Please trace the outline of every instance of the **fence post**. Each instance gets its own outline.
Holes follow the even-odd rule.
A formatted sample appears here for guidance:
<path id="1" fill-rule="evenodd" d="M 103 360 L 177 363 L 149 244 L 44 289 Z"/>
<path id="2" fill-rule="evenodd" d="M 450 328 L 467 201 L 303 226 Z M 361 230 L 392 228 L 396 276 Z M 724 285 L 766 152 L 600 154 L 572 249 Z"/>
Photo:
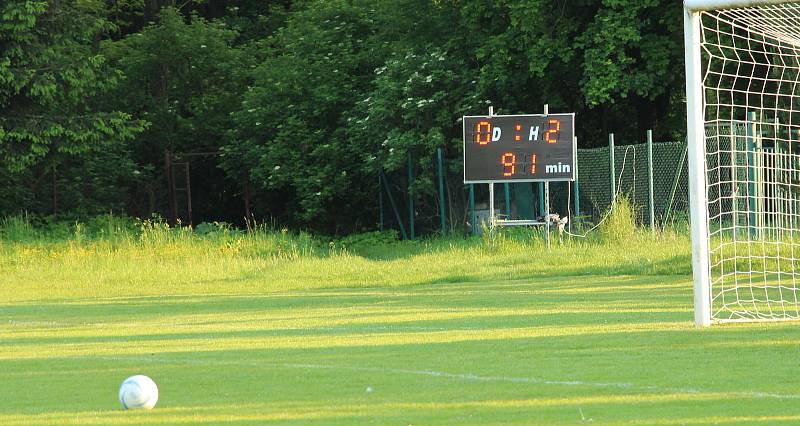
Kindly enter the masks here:
<path id="1" fill-rule="evenodd" d="M 441 231 L 442 235 L 446 235 L 445 199 L 444 184 L 443 163 L 443 159 L 442 148 L 438 146 L 437 151 L 438 168 L 439 180 L 439 199 L 440 219 Z"/>
<path id="2" fill-rule="evenodd" d="M 545 206 L 544 195 L 544 182 L 539 182 L 538 185 L 539 208 L 538 212 L 540 216 L 544 215 Z"/>
<path id="3" fill-rule="evenodd" d="M 409 239 L 413 240 L 415 237 L 415 227 L 414 208 L 413 193 L 412 189 L 414 181 L 413 164 L 411 153 L 409 151 L 408 158 L 408 193 L 409 227 Z"/>
<path id="4" fill-rule="evenodd" d="M 575 212 L 573 217 L 569 218 L 572 231 L 577 230 L 577 223 L 575 219 L 580 217 L 580 193 L 579 174 L 580 170 L 579 168 L 578 161 L 575 161 L 575 179 L 573 187 L 574 187 L 574 206 Z M 577 137 L 575 137 L 575 145 L 577 148 Z M 577 151 L 576 153 L 576 160 L 577 158 Z"/>
<path id="5" fill-rule="evenodd" d="M 755 155 L 756 145 L 755 141 L 756 133 L 756 121 L 757 117 L 756 112 L 748 112 L 747 117 L 746 131 L 747 157 L 748 162 L 747 166 L 748 174 L 748 198 L 749 224 L 751 238 L 757 236 L 757 222 L 756 203 L 757 205 Z"/>
<path id="6" fill-rule="evenodd" d="M 611 205 L 613 205 L 615 201 L 616 193 L 616 179 L 615 170 L 614 139 L 614 134 L 610 132 L 609 137 L 609 156 L 610 166 L 611 188 Z"/>
<path id="7" fill-rule="evenodd" d="M 653 131 L 648 129 L 647 134 L 648 169 L 648 181 L 649 203 L 649 220 L 651 231 L 655 234 L 655 216 L 654 193 L 654 183 L 653 160 Z"/>
<path id="8" fill-rule="evenodd" d="M 476 222 L 475 203 L 474 184 L 469 184 L 469 201 L 470 217 L 471 233 L 473 236 L 476 235 Z"/>

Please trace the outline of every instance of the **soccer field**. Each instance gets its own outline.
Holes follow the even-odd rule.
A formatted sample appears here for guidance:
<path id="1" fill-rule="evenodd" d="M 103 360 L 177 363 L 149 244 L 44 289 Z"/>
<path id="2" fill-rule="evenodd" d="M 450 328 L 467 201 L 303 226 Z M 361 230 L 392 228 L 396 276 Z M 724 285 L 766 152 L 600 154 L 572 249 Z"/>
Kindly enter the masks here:
<path id="1" fill-rule="evenodd" d="M 639 276 L 601 274 L 470 280 L 392 287 L 292 289 L 275 292 L 225 292 L 225 282 L 198 283 L 191 292 L 126 296 L 57 289 L 0 306 L 0 424 L 263 424 L 267 423 L 330 424 L 623 424 L 627 425 L 736 424 L 791 424 L 800 422 L 800 386 L 797 376 L 800 337 L 795 324 L 753 324 L 694 329 L 689 275 Z M 123 411 L 116 394 L 124 377 L 144 373 L 158 382 L 161 398 L 153 411 Z"/>

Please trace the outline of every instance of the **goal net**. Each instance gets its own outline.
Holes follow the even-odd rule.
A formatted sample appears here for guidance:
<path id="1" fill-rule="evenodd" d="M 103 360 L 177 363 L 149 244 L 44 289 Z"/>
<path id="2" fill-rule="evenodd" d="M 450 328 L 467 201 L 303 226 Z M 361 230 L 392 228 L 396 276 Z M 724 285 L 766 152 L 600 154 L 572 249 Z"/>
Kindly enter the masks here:
<path id="1" fill-rule="evenodd" d="M 708 325 L 713 322 L 800 319 L 800 110 L 800 3 L 769 0 L 686 0 L 687 109 L 688 113 L 691 211 L 695 284 L 695 318 L 698 325 Z"/>

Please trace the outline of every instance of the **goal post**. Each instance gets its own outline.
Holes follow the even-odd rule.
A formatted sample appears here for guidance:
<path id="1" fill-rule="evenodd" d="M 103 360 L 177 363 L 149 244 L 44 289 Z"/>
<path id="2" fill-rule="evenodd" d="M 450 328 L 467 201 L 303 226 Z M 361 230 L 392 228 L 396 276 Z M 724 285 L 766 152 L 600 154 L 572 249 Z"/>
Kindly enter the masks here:
<path id="1" fill-rule="evenodd" d="M 800 320 L 800 157 L 800 2 L 781 0 L 684 0 L 684 14 L 690 213 L 694 290 L 695 324 L 702 327 L 718 322 Z"/>
<path id="2" fill-rule="evenodd" d="M 690 219 L 692 248 L 692 264 L 694 287 L 695 322 L 697 326 L 707 326 L 711 324 L 709 261 L 707 200 L 705 164 L 705 147 L 701 64 L 700 45 L 700 14 L 686 8 L 684 12 L 685 56 L 687 95 L 687 138 L 688 148 Z"/>

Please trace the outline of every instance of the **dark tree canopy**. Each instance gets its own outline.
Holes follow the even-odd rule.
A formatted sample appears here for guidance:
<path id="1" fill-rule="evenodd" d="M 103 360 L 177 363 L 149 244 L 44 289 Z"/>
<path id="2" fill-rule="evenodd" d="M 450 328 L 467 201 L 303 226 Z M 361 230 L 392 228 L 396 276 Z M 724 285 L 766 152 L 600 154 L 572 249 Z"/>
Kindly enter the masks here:
<path id="1" fill-rule="evenodd" d="M 374 227 L 376 212 L 376 174 L 405 170 L 411 157 L 417 176 L 411 192 L 417 197 L 433 196 L 435 171 L 432 158 L 441 147 L 455 170 L 460 166 L 461 115 L 486 112 L 490 105 L 501 113 L 540 112 L 546 102 L 553 112 L 577 112 L 579 147 L 604 146 L 607 132 L 614 132 L 623 143 L 641 142 L 645 129 L 654 129 L 659 140 L 684 138 L 681 4 L 671 0 L 401 0 L 388 2 L 380 0 L 220 0 L 76 0 L 46 1 L 10 0 L 0 8 L 0 174 L 8 183 L 0 192 L 0 212 L 8 214 L 22 209 L 41 214 L 90 214 L 115 209 L 139 216 L 168 215 L 170 202 L 165 155 L 195 152 L 220 153 L 191 165 L 200 220 L 241 221 L 246 209 L 255 218 L 327 232 L 349 232 Z"/>

